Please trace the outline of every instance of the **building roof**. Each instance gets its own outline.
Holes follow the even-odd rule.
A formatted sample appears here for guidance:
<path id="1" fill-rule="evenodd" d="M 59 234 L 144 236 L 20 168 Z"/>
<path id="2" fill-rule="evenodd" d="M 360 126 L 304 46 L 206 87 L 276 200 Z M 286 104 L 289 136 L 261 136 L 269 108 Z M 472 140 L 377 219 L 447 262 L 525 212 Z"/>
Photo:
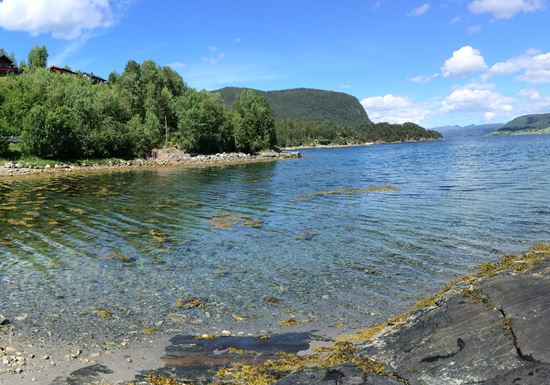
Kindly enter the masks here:
<path id="1" fill-rule="evenodd" d="M 15 63 L 11 58 L 4 54 L 5 55 L 0 55 L 0 61 L 9 62 L 13 67 L 15 64 Z"/>
<path id="2" fill-rule="evenodd" d="M 63 67 L 55 66 L 49 66 L 50 70 L 60 71 L 61 72 L 68 73 L 76 75 L 76 72 L 73 71 Z"/>
<path id="3" fill-rule="evenodd" d="M 102 82 L 107 82 L 107 80 L 96 75 L 92 73 L 90 73 L 84 72 L 83 75 L 88 77 L 94 80 Z"/>

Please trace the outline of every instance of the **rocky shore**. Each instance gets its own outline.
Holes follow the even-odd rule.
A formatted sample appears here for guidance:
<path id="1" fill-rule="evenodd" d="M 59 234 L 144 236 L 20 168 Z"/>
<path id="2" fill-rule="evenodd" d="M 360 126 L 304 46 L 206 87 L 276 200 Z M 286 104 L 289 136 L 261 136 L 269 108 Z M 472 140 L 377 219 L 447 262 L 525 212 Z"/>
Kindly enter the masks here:
<path id="1" fill-rule="evenodd" d="M 298 370 L 275 383 L 279 385 L 346 385 L 350 384 L 375 385 L 455 385 L 459 384 L 510 385 L 514 384 L 533 385 L 550 384 L 550 264 L 550 246 L 537 246 L 521 257 L 504 257 L 500 263 L 483 265 L 479 273 L 459 279 L 430 298 L 422 301 L 405 314 L 348 338 L 341 338 L 329 355 L 336 357 L 337 365 L 330 365 L 330 360 L 321 361 L 323 368 Z M 338 351 L 345 352 L 338 357 Z"/>
<path id="2" fill-rule="evenodd" d="M 536 246 L 523 255 L 503 257 L 499 263 L 482 265 L 476 273 L 458 278 L 430 297 L 422 300 L 405 312 L 385 322 L 352 334 L 338 335 L 333 342 L 308 332 L 267 335 L 234 335 L 230 332 L 220 335 L 193 336 L 179 335 L 154 340 L 147 338 L 137 345 L 124 345 L 97 353 L 83 352 L 72 347 L 70 352 L 53 360 L 42 351 L 34 352 L 28 345 L 20 351 L 0 340 L 0 384 L 42 383 L 56 385 L 123 384 L 143 385 L 230 385 L 385 385 L 550 384 L 550 246 Z M 0 330 L 9 326 L 9 321 L 2 316 Z"/>
<path id="3" fill-rule="evenodd" d="M 281 160 L 296 158 L 302 157 L 299 152 L 291 151 L 267 151 L 257 154 L 233 153 L 224 153 L 209 155 L 192 155 L 176 149 L 167 148 L 169 149 L 156 150 L 146 159 L 124 160 L 111 161 L 106 164 L 91 162 L 65 163 L 54 161 L 45 164 L 37 165 L 14 162 L 8 162 L 0 165 L 0 177 L 4 177 L 40 174 L 47 174 L 69 172 L 83 172 L 109 170 L 120 170 L 146 168 L 179 167 L 194 167 L 237 164 Z"/>

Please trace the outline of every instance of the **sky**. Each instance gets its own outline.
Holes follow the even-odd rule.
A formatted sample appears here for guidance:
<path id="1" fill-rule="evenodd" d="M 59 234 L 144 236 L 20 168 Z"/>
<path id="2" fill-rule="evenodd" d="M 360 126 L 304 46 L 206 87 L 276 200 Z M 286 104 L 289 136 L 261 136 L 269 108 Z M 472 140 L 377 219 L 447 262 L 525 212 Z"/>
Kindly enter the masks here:
<path id="1" fill-rule="evenodd" d="M 275 0 L 269 1 L 233 0 L 0 0 L 0 46 L 23 61 L 34 44 L 48 47 L 50 65 L 65 65 L 105 77 L 113 70 L 122 72 L 128 59 L 140 61 L 150 59 L 177 70 L 189 85 L 195 88 L 213 90 L 227 86 L 249 87 L 266 90 L 306 87 L 346 92 L 358 98 L 373 121 L 405 122 L 412 121 L 427 127 L 505 122 L 522 114 L 550 112 L 550 5 L 544 0 Z"/>

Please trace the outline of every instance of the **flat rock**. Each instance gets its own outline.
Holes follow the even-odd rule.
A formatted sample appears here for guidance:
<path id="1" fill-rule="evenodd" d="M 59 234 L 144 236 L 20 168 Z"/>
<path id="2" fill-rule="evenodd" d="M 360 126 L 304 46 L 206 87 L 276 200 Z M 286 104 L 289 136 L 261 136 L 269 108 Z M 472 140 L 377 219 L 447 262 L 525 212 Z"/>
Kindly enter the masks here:
<path id="1" fill-rule="evenodd" d="M 438 308 L 421 310 L 415 319 L 410 321 L 409 325 L 390 334 L 383 338 L 381 346 L 369 346 L 359 353 L 384 363 L 392 370 L 411 384 L 435 385 L 476 383 L 488 380 L 504 372 L 522 366 L 523 362 L 518 358 L 516 350 L 511 338 L 506 335 L 502 327 L 502 318 L 498 312 L 490 310 L 483 304 L 475 302 L 456 294 Z"/>
<path id="2" fill-rule="evenodd" d="M 501 308 L 504 315 L 511 319 L 511 327 L 517 341 L 517 345 L 522 355 L 539 362 L 550 363 L 550 308 L 550 274 L 528 274 L 524 275 L 502 275 L 483 282 L 481 289 L 483 293 L 487 295 L 495 306 Z"/>
<path id="3" fill-rule="evenodd" d="M 546 364 L 539 364 L 531 363 L 533 364 L 528 364 L 521 368 L 503 374 L 485 382 L 481 385 L 550 385 L 550 365 Z"/>

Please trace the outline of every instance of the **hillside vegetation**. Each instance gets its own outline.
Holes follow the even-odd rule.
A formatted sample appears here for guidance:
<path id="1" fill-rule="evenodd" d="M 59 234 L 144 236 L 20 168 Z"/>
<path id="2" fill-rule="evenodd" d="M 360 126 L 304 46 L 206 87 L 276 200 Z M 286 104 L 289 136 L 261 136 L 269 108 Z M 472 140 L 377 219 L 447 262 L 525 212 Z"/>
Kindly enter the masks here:
<path id="1" fill-rule="evenodd" d="M 276 135 L 277 145 L 283 147 L 292 147 L 316 145 L 342 145 L 368 143 L 386 143 L 404 141 L 413 141 L 439 139 L 443 138 L 438 132 L 427 130 L 413 123 L 407 123 L 402 125 L 383 123 L 376 124 L 372 123 L 363 107 L 355 97 L 344 93 L 303 88 L 278 91 L 256 91 L 266 99 L 275 113 L 276 118 Z M 213 92 L 220 94 L 227 106 L 231 106 L 234 100 L 246 89 L 242 88 L 224 88 Z"/>
<path id="2" fill-rule="evenodd" d="M 515 133 L 535 133 L 539 132 L 544 133 L 548 132 L 550 129 L 550 112 L 545 114 L 540 114 L 526 115 L 518 117 L 509 122 L 499 129 L 496 133 L 500 134 Z"/>
<path id="3" fill-rule="evenodd" d="M 370 122 L 367 114 L 357 98 L 345 93 L 313 89 L 299 88 L 294 89 L 275 91 L 256 91 L 267 100 L 274 112 L 276 117 L 280 119 L 302 120 L 309 121 L 325 121 L 334 123 L 339 126 L 349 126 L 365 124 Z M 246 89 L 240 88 L 228 87 L 213 92 L 219 93 L 227 106 L 231 106 L 236 98 Z"/>
<path id="4" fill-rule="evenodd" d="M 54 74 L 47 67 L 47 52 L 45 47 L 35 47 L 29 55 L 28 65 L 21 66 L 22 74 L 0 78 L 0 156 L 15 158 L 8 145 L 8 136 L 21 136 L 21 142 L 17 148 L 21 156 L 61 160 L 100 159 L 105 158 L 130 158 L 143 155 L 155 147 L 173 145 L 193 153 L 207 153 L 239 151 L 253 153 L 275 146 L 275 119 L 268 103 L 259 95 L 252 91 L 242 92 L 229 109 L 218 95 L 193 89 L 187 86 L 179 74 L 167 66 L 161 67 L 149 59 L 140 64 L 130 59 L 121 75 L 114 72 L 109 76 L 109 84 L 96 84 L 75 72 L 68 74 Z"/>

